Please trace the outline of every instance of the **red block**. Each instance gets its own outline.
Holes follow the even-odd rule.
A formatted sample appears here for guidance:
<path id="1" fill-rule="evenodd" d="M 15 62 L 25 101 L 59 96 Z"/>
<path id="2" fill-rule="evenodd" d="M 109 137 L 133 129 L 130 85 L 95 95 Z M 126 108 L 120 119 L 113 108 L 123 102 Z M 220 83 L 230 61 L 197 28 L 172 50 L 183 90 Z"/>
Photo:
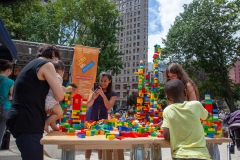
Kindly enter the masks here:
<path id="1" fill-rule="evenodd" d="M 213 108 L 212 109 L 212 104 L 205 104 L 205 108 L 208 112 L 212 112 Z"/>

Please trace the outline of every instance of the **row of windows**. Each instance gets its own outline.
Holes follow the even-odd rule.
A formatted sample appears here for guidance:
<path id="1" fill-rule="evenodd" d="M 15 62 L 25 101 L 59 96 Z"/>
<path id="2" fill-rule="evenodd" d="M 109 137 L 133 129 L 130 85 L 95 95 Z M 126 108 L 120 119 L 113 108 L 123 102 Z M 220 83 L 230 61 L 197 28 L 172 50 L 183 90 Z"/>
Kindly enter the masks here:
<path id="1" fill-rule="evenodd" d="M 132 11 L 132 2 L 124 4 L 119 4 L 119 10 L 123 9 L 122 10 L 125 8 L 125 7 L 129 9 L 130 10 L 131 9 Z M 137 8 L 140 9 L 140 5 L 136 5 L 136 2 L 134 7 L 135 11 Z"/>
<path id="2" fill-rule="evenodd" d="M 119 49 L 128 48 L 139 46 L 140 46 L 140 42 L 132 42 L 134 43 L 129 43 L 122 45 L 119 46 Z M 144 45 L 145 47 L 146 43 L 144 40 Z"/>
<path id="3" fill-rule="evenodd" d="M 125 56 L 127 54 L 131 54 L 134 53 L 132 54 L 136 53 L 140 53 L 140 49 L 138 48 L 136 49 L 122 50 L 121 50 Z M 147 48 L 144 47 L 143 52 L 147 52 Z M 127 58 L 126 60 L 128 60 Z"/>
<path id="4" fill-rule="evenodd" d="M 132 6 L 133 3 L 131 2 L 127 3 L 126 2 L 126 7 L 131 6 Z M 123 3 L 128 1 L 126 0 L 119 0 L 119 4 L 123 4 L 121 3 L 125 4 Z M 138 4 L 136 3 L 140 4 L 141 0 L 134 0 L 134 4 Z"/>
<path id="5" fill-rule="evenodd" d="M 136 35 L 138 36 L 129 37 L 123 38 L 125 39 L 120 39 L 120 41 L 118 39 L 118 44 L 119 42 L 121 43 L 130 41 L 134 40 L 132 41 L 139 40 L 140 39 L 140 35 Z M 125 32 L 123 33 L 121 33 L 121 37 L 123 37 L 123 34 L 125 37 Z M 145 36 L 144 35 L 144 37 L 145 37 Z"/>
<path id="6" fill-rule="evenodd" d="M 125 18 L 125 19 L 128 18 L 135 16 L 136 16 L 140 15 L 140 11 L 136 11 L 138 12 L 129 12 L 125 14 Z M 121 20 L 122 18 L 123 20 L 124 16 L 121 16 Z M 147 14 L 146 13 L 146 15 L 147 15 Z"/>
<path id="7" fill-rule="evenodd" d="M 116 90 L 125 89 L 126 89 L 126 88 L 128 84 L 116 84 L 115 87 Z M 137 89 L 138 87 L 138 83 L 134 84 L 132 84 L 130 85 L 130 89 Z M 137 77 L 138 79 L 138 76 Z M 117 78 L 117 77 L 116 76 L 116 78 Z"/>
<path id="8" fill-rule="evenodd" d="M 129 81 L 133 82 L 137 82 L 138 80 L 138 76 L 133 76 L 131 77 L 115 77 L 115 82 L 129 82 Z M 125 89 L 127 87 L 125 86 L 124 85 L 122 89 Z M 119 83 L 118 86 L 119 84 L 119 89 L 121 89 Z M 117 89 L 116 86 L 115 89 Z"/>
<path id="9" fill-rule="evenodd" d="M 119 98 L 123 98 L 127 97 L 127 92 L 123 92 L 121 97 L 121 92 L 116 92 L 117 97 Z"/>
<path id="10" fill-rule="evenodd" d="M 134 69 L 132 69 L 132 73 L 130 69 L 124 70 L 123 69 L 123 74 L 135 74 L 133 73 L 138 71 L 138 68 Z M 147 70 L 147 68 L 144 69 Z M 135 80 L 133 79 L 132 79 L 133 81 Z"/>
<path id="11" fill-rule="evenodd" d="M 131 55 L 133 56 L 130 55 L 128 56 L 122 57 L 122 61 L 135 60 L 139 60 L 139 55 Z M 146 59 L 147 58 L 147 54 L 143 54 L 143 59 Z M 139 62 L 136 62 L 137 67 L 139 64 Z M 126 64 L 130 64 L 131 62 L 126 62 L 128 63 L 124 63 Z M 135 62 L 133 62 L 132 61 L 134 67 L 135 63 Z M 146 63 L 143 64 L 147 65 L 147 61 Z"/>

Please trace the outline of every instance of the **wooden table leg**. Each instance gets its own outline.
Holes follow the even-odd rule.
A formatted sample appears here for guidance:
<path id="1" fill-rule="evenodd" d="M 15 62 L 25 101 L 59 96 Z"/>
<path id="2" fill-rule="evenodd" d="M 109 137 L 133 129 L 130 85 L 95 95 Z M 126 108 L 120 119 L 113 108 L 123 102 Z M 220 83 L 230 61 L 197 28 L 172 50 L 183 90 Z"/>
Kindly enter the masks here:
<path id="1" fill-rule="evenodd" d="M 116 149 L 118 150 L 113 150 L 115 151 L 117 155 L 117 159 L 116 160 L 124 160 L 124 150 L 122 149 Z M 114 159 L 115 160 L 115 157 Z"/>
<path id="2" fill-rule="evenodd" d="M 162 157 L 161 148 L 160 144 L 153 144 L 151 148 L 151 152 L 152 160 L 162 160 Z"/>
<path id="3" fill-rule="evenodd" d="M 104 150 L 102 151 L 103 153 L 103 160 L 112 160 L 112 150 Z"/>
<path id="4" fill-rule="evenodd" d="M 133 147 L 133 154 L 134 158 L 132 159 L 136 160 L 140 160 L 138 159 L 145 160 L 146 160 L 145 152 L 144 145 L 142 144 L 136 144 L 138 145 L 133 145 L 132 149 Z"/>
<path id="5" fill-rule="evenodd" d="M 63 145 L 62 148 L 62 154 L 61 159 L 64 160 L 75 160 L 75 145 Z"/>

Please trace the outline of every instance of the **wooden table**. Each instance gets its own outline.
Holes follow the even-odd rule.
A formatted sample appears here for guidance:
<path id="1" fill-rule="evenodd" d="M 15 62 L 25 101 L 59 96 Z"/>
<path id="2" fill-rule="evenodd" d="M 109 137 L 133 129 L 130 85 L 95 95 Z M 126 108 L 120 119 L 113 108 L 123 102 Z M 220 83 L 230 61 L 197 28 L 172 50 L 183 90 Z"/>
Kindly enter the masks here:
<path id="1" fill-rule="evenodd" d="M 116 139 L 114 140 L 110 140 L 106 139 L 105 135 L 91 136 L 86 136 L 86 138 L 79 138 L 76 136 L 66 136 L 66 133 L 58 131 L 53 131 L 45 135 L 41 140 L 40 144 L 55 144 L 59 146 L 62 150 L 62 160 L 75 160 L 75 149 L 103 149 L 103 160 L 111 160 L 112 158 L 111 150 L 117 151 L 115 155 L 114 160 L 123 160 L 124 158 L 123 153 L 123 149 L 133 149 L 134 159 L 138 159 L 139 154 L 136 150 L 141 150 L 141 157 L 145 157 L 145 148 L 151 148 L 151 156 L 153 160 L 162 160 L 161 148 L 170 148 L 170 143 L 162 138 L 152 137 L 125 138 L 121 140 Z M 206 143 L 228 143 L 233 141 L 229 138 L 206 138 Z"/>
<path id="2" fill-rule="evenodd" d="M 151 153 L 154 160 L 162 160 L 161 148 L 170 148 L 170 142 L 165 140 L 162 138 L 155 138 L 154 136 L 153 140 L 152 151 Z M 220 138 L 204 138 L 206 139 L 206 143 L 218 143 L 216 144 L 228 143 L 232 142 L 232 139 L 230 138 L 226 138 L 222 137 Z"/>
<path id="3" fill-rule="evenodd" d="M 79 138 L 76 136 L 66 136 L 66 133 L 58 131 L 52 131 L 43 137 L 40 142 L 42 144 L 57 144 L 62 150 L 62 159 L 73 160 L 75 159 L 75 149 L 99 149 L 103 150 L 103 159 L 106 160 L 111 160 L 112 158 L 110 151 L 113 150 L 115 151 L 118 150 L 115 155 L 114 160 L 123 160 L 124 158 L 123 153 L 123 149 L 133 149 L 134 159 L 137 159 L 140 155 L 135 151 L 140 149 L 142 154 L 143 155 L 140 156 L 145 157 L 145 148 L 150 148 L 153 143 L 153 139 L 150 137 L 129 138 L 125 138 L 121 140 L 116 139 L 114 140 L 110 140 L 106 139 L 105 135 L 90 136 L 86 136 L 86 138 Z"/>

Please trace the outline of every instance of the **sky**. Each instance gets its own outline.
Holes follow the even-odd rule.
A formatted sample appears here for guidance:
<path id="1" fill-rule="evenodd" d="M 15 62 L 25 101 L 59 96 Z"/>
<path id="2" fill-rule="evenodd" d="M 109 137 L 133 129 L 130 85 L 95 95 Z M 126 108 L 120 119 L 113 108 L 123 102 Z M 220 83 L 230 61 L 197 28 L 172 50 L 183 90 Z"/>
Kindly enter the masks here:
<path id="1" fill-rule="evenodd" d="M 148 62 L 152 62 L 153 58 L 152 58 L 154 51 L 154 45 L 158 43 L 161 47 L 165 47 L 162 43 L 162 38 L 164 38 L 165 39 L 168 32 L 168 31 L 173 24 L 176 16 L 183 12 L 183 4 L 189 4 L 194 0 L 149 0 L 149 15 L 148 42 Z"/>

